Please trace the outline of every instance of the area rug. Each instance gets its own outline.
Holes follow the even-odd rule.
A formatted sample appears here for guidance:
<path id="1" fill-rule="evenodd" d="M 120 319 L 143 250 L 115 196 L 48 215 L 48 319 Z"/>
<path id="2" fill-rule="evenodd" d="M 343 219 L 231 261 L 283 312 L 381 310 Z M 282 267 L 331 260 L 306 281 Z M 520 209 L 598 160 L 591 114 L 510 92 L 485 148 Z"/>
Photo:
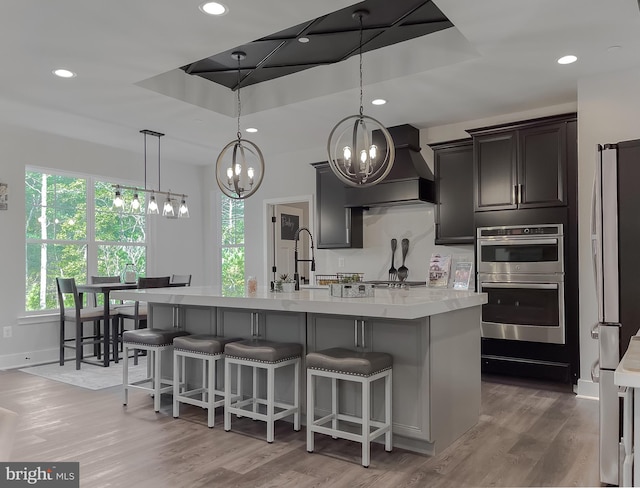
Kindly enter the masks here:
<path id="1" fill-rule="evenodd" d="M 81 369 L 76 371 L 74 361 L 66 361 L 63 367 L 56 363 L 36 366 L 20 369 L 20 371 L 88 389 L 95 390 L 121 385 L 123 372 L 122 366 L 124 362 L 115 363 L 111 363 L 109 367 L 104 367 L 87 364 L 82 364 Z M 146 379 L 146 357 L 140 357 L 138 366 L 133 366 L 133 360 L 130 360 L 128 371 L 130 381 L 136 381 Z"/>

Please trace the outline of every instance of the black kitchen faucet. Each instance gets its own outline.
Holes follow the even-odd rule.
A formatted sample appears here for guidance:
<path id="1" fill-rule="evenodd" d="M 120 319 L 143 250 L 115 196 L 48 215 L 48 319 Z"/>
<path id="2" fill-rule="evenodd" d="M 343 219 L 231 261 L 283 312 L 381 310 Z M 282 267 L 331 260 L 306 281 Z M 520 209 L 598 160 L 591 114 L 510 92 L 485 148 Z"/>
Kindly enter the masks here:
<path id="1" fill-rule="evenodd" d="M 315 271 L 315 263 L 314 250 L 313 237 L 309 229 L 305 227 L 301 227 L 295 232 L 294 239 L 295 244 L 294 249 L 294 271 L 295 289 L 299 290 L 300 288 L 298 268 L 298 262 L 311 262 L 311 271 Z M 298 259 L 298 247 L 299 235 L 301 231 L 306 231 L 310 237 L 311 245 L 311 259 Z"/>

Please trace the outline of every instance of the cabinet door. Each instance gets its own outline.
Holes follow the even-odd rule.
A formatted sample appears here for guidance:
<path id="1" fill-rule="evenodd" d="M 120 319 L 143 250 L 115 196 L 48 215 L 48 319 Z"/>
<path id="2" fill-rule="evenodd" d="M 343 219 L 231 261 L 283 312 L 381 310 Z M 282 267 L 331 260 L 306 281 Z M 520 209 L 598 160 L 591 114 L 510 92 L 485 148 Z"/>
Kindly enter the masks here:
<path id="1" fill-rule="evenodd" d="M 434 145 L 434 171 L 436 190 L 435 223 L 436 227 L 435 244 L 451 244 L 474 243 L 473 160 L 473 144 L 471 140 L 443 145 Z"/>
<path id="2" fill-rule="evenodd" d="M 563 206 L 567 204 L 567 183 L 566 179 L 567 171 L 566 123 L 557 123 L 548 125 L 520 130 L 518 141 L 519 145 L 518 156 L 518 202 L 520 208 L 527 208 L 557 206 Z"/>
<path id="3" fill-rule="evenodd" d="M 516 167 L 516 131 L 512 131 L 504 133 L 474 137 L 474 167 L 475 189 L 475 211 L 481 211 L 511 209 L 517 208 L 516 197 L 517 180 Z"/>
<path id="4" fill-rule="evenodd" d="M 316 240 L 318 249 L 329 248 L 362 248 L 363 243 L 362 208 L 345 208 L 345 187 L 333 173 L 330 168 L 328 163 L 317 163 L 313 165 L 316 170 L 316 188 L 317 230 L 318 235 Z"/>

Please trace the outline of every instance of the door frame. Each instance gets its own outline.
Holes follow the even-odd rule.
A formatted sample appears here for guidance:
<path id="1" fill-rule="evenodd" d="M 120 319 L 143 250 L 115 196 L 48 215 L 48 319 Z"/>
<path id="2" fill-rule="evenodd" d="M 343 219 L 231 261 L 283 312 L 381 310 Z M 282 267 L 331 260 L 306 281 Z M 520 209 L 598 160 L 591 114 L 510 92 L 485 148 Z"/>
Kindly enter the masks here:
<path id="1" fill-rule="evenodd" d="M 308 227 L 311 231 L 312 235 L 315 234 L 315 213 L 314 196 L 310 194 L 306 195 L 275 198 L 263 200 L 263 234 L 265 237 L 265 244 L 263 247 L 263 270 L 262 283 L 267 287 L 272 278 L 270 269 L 271 265 L 269 261 L 270 238 L 271 232 L 269 227 L 271 224 L 272 208 L 278 205 L 286 205 L 304 203 L 308 204 Z M 310 271 L 310 283 L 314 283 L 314 272 Z"/>

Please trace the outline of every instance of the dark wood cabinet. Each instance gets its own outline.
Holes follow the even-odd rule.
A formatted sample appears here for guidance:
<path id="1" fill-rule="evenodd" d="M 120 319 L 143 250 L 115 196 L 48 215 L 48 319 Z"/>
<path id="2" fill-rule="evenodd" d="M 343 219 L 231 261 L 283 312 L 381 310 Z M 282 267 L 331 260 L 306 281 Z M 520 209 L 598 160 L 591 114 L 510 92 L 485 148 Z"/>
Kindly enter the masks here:
<path id="1" fill-rule="evenodd" d="M 317 218 L 316 227 L 316 247 L 320 249 L 363 248 L 363 208 L 345 208 L 346 200 L 346 187 L 332 172 L 328 162 L 312 163 L 316 171 L 316 214 Z"/>
<path id="2" fill-rule="evenodd" d="M 470 138 L 429 145 L 434 150 L 434 174 L 436 191 L 435 216 L 435 244 L 465 244 L 474 242 L 474 200 L 473 167 L 473 142 Z"/>
<path id="3" fill-rule="evenodd" d="M 475 193 L 474 206 L 475 211 L 505 210 L 512 209 L 567 206 L 568 157 L 572 152 L 569 145 L 576 146 L 577 140 L 568 140 L 567 124 L 576 122 L 576 114 L 567 114 L 520 122 L 508 125 L 469 130 L 468 132 L 473 136 Z"/>

